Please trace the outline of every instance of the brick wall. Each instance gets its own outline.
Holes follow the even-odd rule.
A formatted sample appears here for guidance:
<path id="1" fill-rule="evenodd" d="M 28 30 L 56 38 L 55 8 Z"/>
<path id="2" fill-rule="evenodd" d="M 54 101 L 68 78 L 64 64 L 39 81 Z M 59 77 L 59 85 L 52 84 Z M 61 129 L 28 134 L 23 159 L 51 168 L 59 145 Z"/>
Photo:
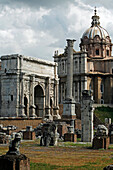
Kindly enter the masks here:
<path id="1" fill-rule="evenodd" d="M 80 129 L 81 131 L 81 120 L 80 119 L 76 119 L 75 122 L 75 129 Z"/>
<path id="2" fill-rule="evenodd" d="M 0 117 L 0 124 L 3 124 L 4 127 L 9 125 L 13 125 L 19 128 L 16 130 L 18 131 L 22 129 L 26 129 L 26 126 L 32 126 L 32 128 L 36 128 L 38 125 L 39 124 L 43 122 L 41 118 L 37 118 L 33 119 L 29 118 L 30 119 L 24 118 L 6 118 L 8 119 L 5 118 L 1 119 Z"/>

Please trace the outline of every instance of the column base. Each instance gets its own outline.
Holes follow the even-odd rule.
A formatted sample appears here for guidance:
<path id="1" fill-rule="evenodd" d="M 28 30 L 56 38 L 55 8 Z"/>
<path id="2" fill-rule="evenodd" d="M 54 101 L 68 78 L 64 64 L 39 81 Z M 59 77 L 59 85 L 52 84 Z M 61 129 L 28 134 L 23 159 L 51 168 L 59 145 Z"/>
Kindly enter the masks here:
<path id="1" fill-rule="evenodd" d="M 45 118 L 53 121 L 53 117 L 50 113 L 50 108 L 51 107 L 47 106 L 45 108 Z"/>
<path id="2" fill-rule="evenodd" d="M 23 117 L 27 117 L 24 112 L 25 112 L 25 105 L 21 105 L 20 108 L 20 115 L 18 116 Z"/>
<path id="3" fill-rule="evenodd" d="M 75 109 L 75 102 L 72 98 L 72 100 L 68 100 L 64 101 L 63 106 L 63 111 L 62 118 L 65 119 L 75 119 L 76 118 Z"/>
<path id="4" fill-rule="evenodd" d="M 53 118 L 54 120 L 61 119 L 61 116 L 59 114 L 59 107 L 55 107 L 53 108 L 54 112 Z"/>
<path id="5" fill-rule="evenodd" d="M 35 113 L 36 106 L 35 105 L 31 105 L 30 108 L 30 117 L 37 117 Z"/>

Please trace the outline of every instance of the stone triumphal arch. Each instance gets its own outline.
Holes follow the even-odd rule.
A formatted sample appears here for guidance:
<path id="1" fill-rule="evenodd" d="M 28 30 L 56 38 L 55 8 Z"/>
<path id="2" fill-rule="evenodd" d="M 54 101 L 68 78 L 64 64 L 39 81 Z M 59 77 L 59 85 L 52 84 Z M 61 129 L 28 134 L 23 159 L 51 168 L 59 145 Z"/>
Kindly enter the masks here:
<path id="1" fill-rule="evenodd" d="M 0 93 L 0 116 L 3 117 L 38 117 L 47 118 L 51 119 L 60 117 L 59 116 L 58 97 L 58 83 L 59 81 L 57 75 L 57 65 L 53 62 L 42 60 L 35 58 L 28 57 L 20 55 L 7 55 L 1 57 L 0 83 L 0 88 L 1 86 Z"/>

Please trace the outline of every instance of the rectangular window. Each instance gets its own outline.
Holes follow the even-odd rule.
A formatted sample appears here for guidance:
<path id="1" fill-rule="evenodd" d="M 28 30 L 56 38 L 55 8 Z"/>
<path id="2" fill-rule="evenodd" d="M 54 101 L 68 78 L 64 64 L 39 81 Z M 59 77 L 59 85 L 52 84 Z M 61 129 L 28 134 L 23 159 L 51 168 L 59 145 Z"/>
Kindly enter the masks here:
<path id="1" fill-rule="evenodd" d="M 96 49 L 96 55 L 99 55 L 99 49 Z"/>
<path id="2" fill-rule="evenodd" d="M 13 101 L 13 95 L 11 95 L 11 101 Z"/>
<path id="3" fill-rule="evenodd" d="M 62 63 L 62 70 L 64 70 L 64 63 Z"/>
<path id="4" fill-rule="evenodd" d="M 75 60 L 75 66 L 77 69 L 78 64 L 77 60 L 76 62 Z"/>
<path id="5" fill-rule="evenodd" d="M 105 92 L 104 91 L 104 86 L 105 85 L 101 84 L 100 89 L 101 93 Z"/>
<path id="6" fill-rule="evenodd" d="M 109 56 L 109 50 L 105 51 L 107 52 L 107 56 Z"/>
<path id="7" fill-rule="evenodd" d="M 75 92 L 77 92 L 77 82 L 75 82 Z"/>
<path id="8" fill-rule="evenodd" d="M 104 104 L 104 100 L 102 98 L 101 100 L 101 104 Z"/>
<path id="9" fill-rule="evenodd" d="M 104 100 L 102 95 L 101 98 L 100 103 L 103 104 L 104 104 Z"/>

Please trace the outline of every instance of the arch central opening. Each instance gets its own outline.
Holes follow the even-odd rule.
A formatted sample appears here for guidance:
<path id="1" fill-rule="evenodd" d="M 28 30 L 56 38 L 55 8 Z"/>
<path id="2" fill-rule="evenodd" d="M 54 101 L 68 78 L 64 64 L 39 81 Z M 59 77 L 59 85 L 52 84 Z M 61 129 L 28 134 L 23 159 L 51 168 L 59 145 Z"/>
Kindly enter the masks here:
<path id="1" fill-rule="evenodd" d="M 25 106 L 24 110 L 26 117 L 28 114 L 28 101 L 27 97 L 24 97 L 24 104 Z"/>
<path id="2" fill-rule="evenodd" d="M 44 93 L 42 87 L 40 85 L 36 85 L 38 86 L 35 86 L 34 91 L 34 103 L 36 107 L 35 112 L 35 113 L 37 116 L 38 117 L 43 117 L 44 113 Z"/>

